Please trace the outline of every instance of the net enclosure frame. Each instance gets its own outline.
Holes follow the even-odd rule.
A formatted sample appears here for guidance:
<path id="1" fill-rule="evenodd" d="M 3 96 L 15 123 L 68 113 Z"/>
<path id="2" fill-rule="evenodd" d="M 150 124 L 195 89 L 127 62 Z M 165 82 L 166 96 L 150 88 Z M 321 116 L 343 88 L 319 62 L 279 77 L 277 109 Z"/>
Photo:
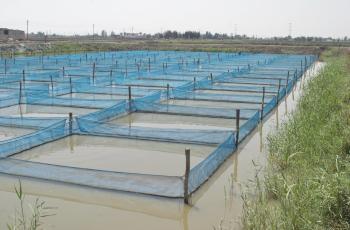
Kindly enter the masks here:
<path id="1" fill-rule="evenodd" d="M 139 51 L 94 52 L 64 55 L 58 55 L 27 57 L 5 57 L 1 55 L 0 62 L 0 126 L 34 129 L 31 133 L 0 142 L 0 173 L 77 184 L 92 187 L 174 198 L 182 198 L 188 204 L 190 196 L 204 184 L 226 159 L 234 153 L 237 147 L 278 104 L 284 97 L 292 91 L 308 70 L 313 68 L 317 57 L 313 55 L 300 55 L 204 52 L 162 51 Z M 121 172 L 72 167 L 16 159 L 12 157 L 25 151 L 72 135 L 98 136 L 190 144 L 215 146 L 215 150 L 207 155 L 201 162 L 191 168 L 191 149 L 184 149 L 184 174 L 180 176 L 171 176 Z M 234 119 L 237 125 L 230 130 L 215 130 L 179 128 L 129 127 L 124 125 L 112 124 L 108 121 L 128 116 L 133 113 L 145 113 L 225 119 Z M 2 115 L 1 109 L 25 104 L 30 105 L 50 106 L 54 109 L 60 107 L 96 109 L 98 111 L 78 116 L 70 113 L 65 117 L 30 117 Z M 169 104 L 169 100 L 200 103 L 196 106 Z M 220 102 L 232 105 L 232 107 L 219 106 Z M 206 103 L 217 104 L 218 106 L 206 106 Z"/>

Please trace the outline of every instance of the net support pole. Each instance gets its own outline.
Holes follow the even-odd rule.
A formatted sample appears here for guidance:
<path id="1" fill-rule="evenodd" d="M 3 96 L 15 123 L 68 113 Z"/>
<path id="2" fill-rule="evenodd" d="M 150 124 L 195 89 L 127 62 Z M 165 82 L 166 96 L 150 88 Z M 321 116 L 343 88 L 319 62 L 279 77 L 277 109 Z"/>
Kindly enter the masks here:
<path id="1" fill-rule="evenodd" d="M 6 76 L 7 73 L 7 60 L 5 57 L 4 64 L 4 72 Z"/>
<path id="2" fill-rule="evenodd" d="M 190 193 L 189 192 L 189 182 L 190 164 L 190 149 L 186 148 L 185 151 L 186 163 L 184 179 L 184 202 L 185 204 L 189 204 Z"/>
<path id="3" fill-rule="evenodd" d="M 125 63 L 125 72 L 126 78 L 128 74 L 127 61 Z"/>
<path id="4" fill-rule="evenodd" d="M 240 109 L 236 109 L 236 143 L 235 143 L 237 147 L 239 141 L 240 125 Z"/>
<path id="5" fill-rule="evenodd" d="M 194 77 L 193 82 L 194 85 L 193 86 L 194 91 L 196 88 L 196 77 Z"/>
<path id="6" fill-rule="evenodd" d="M 72 88 L 72 81 L 71 77 L 69 77 L 70 89 L 70 93 L 71 95 L 73 91 Z"/>
<path id="7" fill-rule="evenodd" d="M 113 83 L 112 77 L 113 75 L 113 70 L 110 70 L 110 85 L 114 84 Z"/>
<path id="8" fill-rule="evenodd" d="M 305 55 L 304 68 L 305 66 L 304 71 L 305 72 L 307 68 L 307 63 L 308 65 L 307 61 L 307 57 Z"/>
<path id="9" fill-rule="evenodd" d="M 261 108 L 261 112 L 260 116 L 261 115 L 260 119 L 262 122 L 263 118 L 264 113 L 263 115 L 265 100 L 265 87 L 263 87 L 262 99 Z"/>
<path id="10" fill-rule="evenodd" d="M 167 85 L 167 99 L 169 99 L 169 95 L 170 91 L 169 92 L 170 88 L 168 83 Z"/>
<path id="11" fill-rule="evenodd" d="M 248 71 L 250 71 L 250 64 L 248 64 Z"/>
<path id="12" fill-rule="evenodd" d="M 22 73 L 22 81 L 25 82 L 25 70 L 23 70 Z"/>
<path id="13" fill-rule="evenodd" d="M 302 67 L 300 69 L 300 73 L 302 77 L 303 69 L 303 61 L 302 59 L 300 65 L 301 63 L 300 67 Z"/>
<path id="14" fill-rule="evenodd" d="M 131 110 L 131 102 L 132 98 L 131 91 L 131 86 L 128 86 L 128 96 L 129 106 L 129 110 Z"/>
<path id="15" fill-rule="evenodd" d="M 19 104 L 22 104 L 22 82 L 19 82 Z"/>
<path id="16" fill-rule="evenodd" d="M 93 69 L 92 73 L 93 83 L 95 83 L 95 77 L 96 65 L 94 61 L 93 65 Z"/>
<path id="17" fill-rule="evenodd" d="M 288 70 L 287 77 L 285 86 L 286 90 L 286 94 L 287 93 L 287 89 L 289 81 L 290 73 Z"/>
<path id="18" fill-rule="evenodd" d="M 50 77 L 51 89 L 51 93 L 53 97 L 53 79 L 51 74 Z"/>
<path id="19" fill-rule="evenodd" d="M 65 76 L 65 67 L 63 65 L 62 69 L 63 77 Z"/>
<path id="20" fill-rule="evenodd" d="M 148 58 L 148 69 L 150 73 L 151 71 L 151 58 Z"/>
<path id="21" fill-rule="evenodd" d="M 211 72 L 210 75 L 211 84 L 213 84 L 213 74 Z"/>
<path id="22" fill-rule="evenodd" d="M 71 111 L 69 114 L 69 134 L 71 135 L 72 134 L 73 126 L 73 114 Z"/>
<path id="23" fill-rule="evenodd" d="M 281 79 L 279 79 L 278 87 L 277 98 L 277 106 L 279 102 L 280 93 L 281 85 Z"/>

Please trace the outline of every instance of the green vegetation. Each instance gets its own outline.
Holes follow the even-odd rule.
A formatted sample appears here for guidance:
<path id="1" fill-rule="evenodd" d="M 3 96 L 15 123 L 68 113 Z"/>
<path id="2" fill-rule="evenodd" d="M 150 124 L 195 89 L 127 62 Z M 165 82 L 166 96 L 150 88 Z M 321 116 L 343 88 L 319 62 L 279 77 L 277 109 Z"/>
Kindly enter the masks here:
<path id="1" fill-rule="evenodd" d="M 257 178 L 256 195 L 253 199 L 244 194 L 244 202 L 243 225 L 245 229 L 350 229 L 350 51 L 336 49 L 324 53 L 322 57 L 328 64 L 319 75 L 309 82 L 303 96 L 298 104 L 297 111 L 291 115 L 289 122 L 282 127 L 277 133 L 268 138 L 269 144 L 269 164 L 265 173 L 264 183 Z"/>
<path id="2" fill-rule="evenodd" d="M 19 44 L 11 44 L 3 45 L 2 50 L 1 55 L 10 57 L 13 55 L 43 55 L 54 54 L 77 53 L 96 51 L 132 50 L 167 50 L 190 51 L 219 52 L 236 52 L 240 51 L 247 52 L 283 53 L 296 54 L 318 54 L 326 47 L 338 45 L 335 43 L 293 43 L 271 42 L 261 41 L 239 40 L 197 39 L 193 40 L 189 39 L 125 39 L 103 40 L 96 40 L 70 39 L 72 40 L 60 41 L 53 41 L 46 43 L 42 41 L 24 41 L 20 47 Z"/>
<path id="3" fill-rule="evenodd" d="M 36 199 L 33 205 L 29 205 L 26 208 L 25 201 L 25 195 L 23 191 L 21 181 L 19 183 L 19 188 L 15 187 L 15 191 L 17 198 L 20 202 L 20 206 L 19 210 L 16 210 L 15 215 L 13 218 L 13 223 L 7 225 L 8 230 L 35 230 L 39 228 L 42 224 L 41 219 L 50 216 L 54 215 L 47 212 L 53 208 L 46 206 L 45 202 L 44 201 L 40 201 L 39 198 Z M 30 209 L 30 215 L 26 216 L 27 210 L 25 210 L 28 208 Z"/>

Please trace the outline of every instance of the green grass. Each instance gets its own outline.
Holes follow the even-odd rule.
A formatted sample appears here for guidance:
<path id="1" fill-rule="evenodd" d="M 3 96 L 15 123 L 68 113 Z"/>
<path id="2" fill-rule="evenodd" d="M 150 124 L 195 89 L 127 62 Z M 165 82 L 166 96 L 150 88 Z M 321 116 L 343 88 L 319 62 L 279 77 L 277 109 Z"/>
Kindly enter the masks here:
<path id="1" fill-rule="evenodd" d="M 293 43 L 289 44 L 271 43 L 267 43 L 263 41 L 246 41 L 224 40 L 186 40 L 182 39 L 162 40 L 153 39 L 137 40 L 130 39 L 108 40 L 73 40 L 61 41 L 53 41 L 45 44 L 44 42 L 22 42 L 25 44 L 31 45 L 38 48 L 30 48 L 33 50 L 24 52 L 18 51 L 12 52 L 12 50 L 4 51 L 1 54 L 7 57 L 23 55 L 43 55 L 56 54 L 81 53 L 95 51 L 133 50 L 165 50 L 188 51 L 219 52 L 236 52 L 240 51 L 247 52 L 270 53 L 309 54 L 311 53 L 316 54 L 322 51 L 325 45 L 320 44 L 305 44 Z"/>
<path id="2" fill-rule="evenodd" d="M 55 208 L 47 206 L 46 207 L 46 203 L 38 198 L 36 198 L 34 204 L 27 204 L 25 200 L 25 194 L 24 194 L 21 181 L 19 181 L 19 186 L 15 188 L 16 196 L 20 203 L 20 208 L 16 210 L 14 215 L 12 223 L 7 223 L 7 230 L 36 230 L 41 228 L 43 223 L 42 220 L 47 217 L 55 215 L 48 212 Z"/>
<path id="3" fill-rule="evenodd" d="M 278 132 L 268 138 L 269 146 L 269 162 L 263 182 L 257 180 L 255 198 L 244 197 L 243 228 L 248 229 L 350 229 L 350 53 L 345 51 L 333 50 L 324 53 L 322 57 L 327 63 L 325 69 L 316 77 L 310 81 L 297 107 L 297 111 L 291 115 L 289 122 L 282 127 Z"/>

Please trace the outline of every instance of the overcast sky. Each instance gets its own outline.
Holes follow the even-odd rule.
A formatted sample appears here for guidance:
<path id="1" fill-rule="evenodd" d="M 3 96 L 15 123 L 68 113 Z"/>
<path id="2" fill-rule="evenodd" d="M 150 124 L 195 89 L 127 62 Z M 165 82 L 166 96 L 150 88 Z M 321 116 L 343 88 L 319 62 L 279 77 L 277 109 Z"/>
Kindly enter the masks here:
<path id="1" fill-rule="evenodd" d="M 116 32 L 138 32 L 153 33 L 170 29 L 179 31 L 192 30 L 203 32 L 207 31 L 234 34 L 236 27 L 237 34 L 243 34 L 267 37 L 276 36 L 287 36 L 289 32 L 289 24 L 291 22 L 292 36 L 317 36 L 350 37 L 350 0 L 211 0 L 111 0 L 0 0 L 0 27 L 16 28 L 25 30 L 27 18 L 29 22 L 29 28 L 30 32 L 42 31 L 51 33 L 70 34 L 92 34 L 92 25 L 95 24 L 95 31 L 99 32 L 103 29 Z"/>

